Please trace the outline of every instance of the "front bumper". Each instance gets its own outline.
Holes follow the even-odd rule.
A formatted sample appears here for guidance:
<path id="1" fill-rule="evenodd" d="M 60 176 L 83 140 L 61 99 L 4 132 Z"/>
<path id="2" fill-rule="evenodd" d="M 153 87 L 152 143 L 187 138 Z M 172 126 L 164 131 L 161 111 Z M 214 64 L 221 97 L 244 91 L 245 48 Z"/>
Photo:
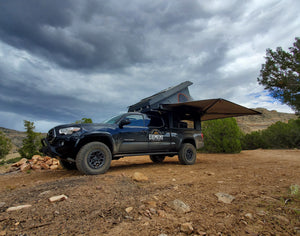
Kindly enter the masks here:
<path id="1" fill-rule="evenodd" d="M 44 155 L 49 156 L 53 158 L 56 158 L 62 156 L 56 151 L 55 147 L 51 146 L 47 139 L 45 138 L 44 137 L 41 141 L 42 145 L 42 147 L 40 151 L 44 154 Z"/>

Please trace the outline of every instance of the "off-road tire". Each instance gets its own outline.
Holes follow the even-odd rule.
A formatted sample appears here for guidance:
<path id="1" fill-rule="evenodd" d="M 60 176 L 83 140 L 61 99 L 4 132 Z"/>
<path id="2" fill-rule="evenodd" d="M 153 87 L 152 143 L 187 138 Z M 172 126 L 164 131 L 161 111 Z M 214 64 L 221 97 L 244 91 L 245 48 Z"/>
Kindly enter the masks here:
<path id="1" fill-rule="evenodd" d="M 92 142 L 83 146 L 78 153 L 76 159 L 76 165 L 79 171 L 85 174 L 90 175 L 104 174 L 109 168 L 111 163 L 112 157 L 112 155 L 110 150 L 104 143 L 98 142 Z"/>
<path id="2" fill-rule="evenodd" d="M 75 162 L 71 162 L 64 160 L 59 160 L 60 164 L 64 169 L 71 170 L 77 170 L 76 164 Z"/>
<path id="3" fill-rule="evenodd" d="M 195 163 L 197 156 L 196 148 L 192 144 L 188 143 L 183 143 L 178 154 L 178 157 L 180 164 L 185 165 L 193 165 Z"/>
<path id="4" fill-rule="evenodd" d="M 166 156 L 160 155 L 150 155 L 150 158 L 152 162 L 157 163 L 162 163 L 164 161 L 165 157 Z"/>

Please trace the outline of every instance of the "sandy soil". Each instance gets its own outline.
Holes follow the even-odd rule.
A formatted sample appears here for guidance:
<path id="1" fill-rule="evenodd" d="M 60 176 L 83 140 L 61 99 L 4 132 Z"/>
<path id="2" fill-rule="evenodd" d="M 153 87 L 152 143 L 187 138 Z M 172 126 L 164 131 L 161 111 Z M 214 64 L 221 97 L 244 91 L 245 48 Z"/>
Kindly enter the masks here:
<path id="1" fill-rule="evenodd" d="M 112 166 L 106 174 L 95 176 L 85 176 L 76 171 L 59 170 L 53 171 L 32 171 L 28 173 L 13 173 L 0 175 L 0 235 L 161 235 L 269 235 L 300 235 L 300 198 L 290 195 L 289 187 L 293 184 L 300 184 L 300 150 L 253 150 L 231 155 L 207 154 L 198 154 L 196 165 L 190 166 L 178 165 L 177 157 L 167 158 L 163 164 L 152 164 L 148 157 L 129 157 L 113 162 Z M 190 206 L 191 211 L 186 213 L 174 210 L 169 203 L 178 199 Z M 229 194 L 235 198 L 229 205 L 219 201 L 215 194 L 220 192 Z M 132 180 L 132 175 L 136 172 L 141 172 L 150 179 L 145 182 L 137 182 Z M 68 196 L 68 200 L 52 203 L 48 201 L 49 197 L 62 194 Z M 8 207 L 16 206 L 26 204 L 33 205 L 28 208 L 16 211 L 7 212 Z M 185 229 L 185 223 L 189 223 L 189 230 Z"/>

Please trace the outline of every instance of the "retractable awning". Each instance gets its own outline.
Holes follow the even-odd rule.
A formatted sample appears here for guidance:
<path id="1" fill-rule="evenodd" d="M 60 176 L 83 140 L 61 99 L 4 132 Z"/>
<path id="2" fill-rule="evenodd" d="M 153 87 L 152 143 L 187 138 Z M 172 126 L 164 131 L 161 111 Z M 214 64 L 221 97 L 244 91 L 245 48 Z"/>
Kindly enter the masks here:
<path id="1" fill-rule="evenodd" d="M 253 110 L 226 100 L 219 98 L 217 99 L 211 99 L 194 101 L 178 103 L 170 104 L 161 104 L 160 107 L 163 110 L 178 112 L 182 113 L 185 112 L 190 113 L 200 114 L 202 121 L 209 120 L 240 116 L 251 115 L 260 115 L 261 113 L 257 111 Z"/>

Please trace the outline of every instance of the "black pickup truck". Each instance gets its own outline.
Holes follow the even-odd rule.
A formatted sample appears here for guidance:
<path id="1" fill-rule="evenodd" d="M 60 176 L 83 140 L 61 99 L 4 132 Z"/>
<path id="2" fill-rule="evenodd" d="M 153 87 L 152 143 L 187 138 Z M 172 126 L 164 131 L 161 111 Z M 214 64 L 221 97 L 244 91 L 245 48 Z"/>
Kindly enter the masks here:
<path id="1" fill-rule="evenodd" d="M 176 86 L 171 87 L 144 99 L 128 108 L 128 113 L 117 116 L 101 124 L 73 124 L 58 126 L 50 130 L 46 138 L 42 140 L 43 147 L 42 149 L 43 153 L 52 157 L 58 157 L 62 165 L 68 169 L 77 169 L 83 173 L 88 174 L 99 174 L 104 173 L 109 169 L 111 161 L 125 156 L 142 155 L 150 155 L 151 160 L 157 163 L 162 162 L 166 156 L 171 156 L 178 155 L 180 164 L 189 165 L 194 164 L 196 159 L 196 149 L 203 147 L 203 136 L 201 132 L 201 121 L 231 117 L 249 115 L 256 115 L 261 113 L 220 98 L 194 101 L 193 101 L 189 93 L 188 87 L 192 84 L 189 80 Z"/>
<path id="2" fill-rule="evenodd" d="M 162 114 L 154 111 L 150 114 L 135 112 L 129 112 L 112 118 L 100 124 L 73 124 L 57 126 L 49 131 L 47 137 L 42 140 L 44 154 L 54 157 L 58 157 L 62 165 L 68 169 L 77 169 L 85 174 L 101 174 L 106 172 L 109 168 L 112 160 L 115 160 L 125 156 L 142 155 L 150 155 L 150 159 L 156 163 L 162 162 L 166 156 L 171 156 L 178 155 L 180 164 L 189 165 L 194 164 L 196 159 L 196 149 L 203 147 L 203 139 L 200 120 L 186 122 L 181 120 L 179 115 L 173 114 L 171 118 L 169 113 Z"/>

